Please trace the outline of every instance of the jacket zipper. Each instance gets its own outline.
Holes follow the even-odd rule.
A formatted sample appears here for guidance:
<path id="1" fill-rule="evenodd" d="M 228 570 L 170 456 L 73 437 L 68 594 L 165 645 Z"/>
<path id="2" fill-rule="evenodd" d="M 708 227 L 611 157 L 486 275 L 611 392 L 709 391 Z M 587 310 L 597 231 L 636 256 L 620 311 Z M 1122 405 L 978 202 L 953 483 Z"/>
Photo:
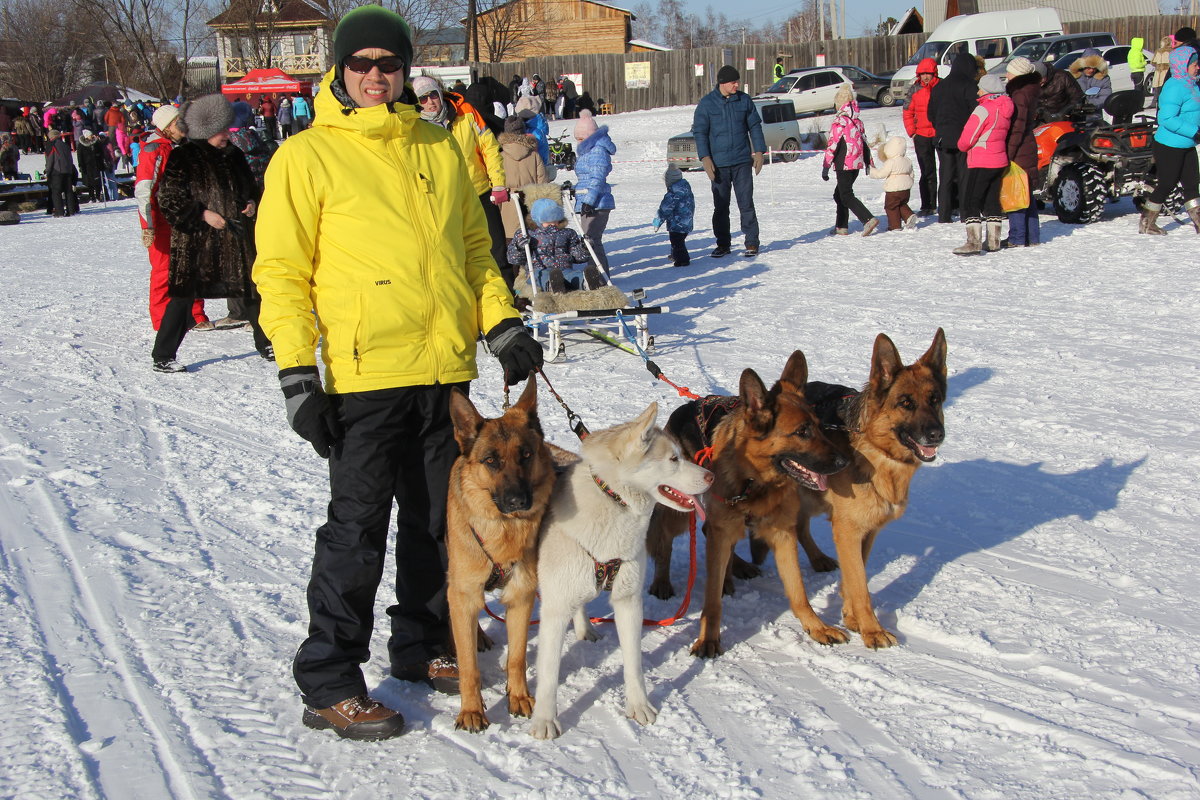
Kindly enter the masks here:
<path id="1" fill-rule="evenodd" d="M 421 263 L 421 271 L 425 292 L 428 324 L 426 334 L 427 346 L 433 369 L 432 377 L 435 383 L 441 372 L 436 349 L 433 344 L 436 340 L 433 330 L 437 311 L 432 290 L 433 283 L 430 271 L 430 259 L 432 247 L 428 237 L 428 226 L 437 220 L 432 219 L 425 221 L 412 220 L 422 244 Z M 415 213 L 418 208 L 430 209 L 428 197 L 431 189 L 429 180 L 421 173 L 411 171 L 404 160 L 398 140 L 394 140 L 391 144 L 393 155 L 402 178 L 401 183 L 405 186 L 410 202 L 410 207 Z M 418 198 L 418 194 L 426 196 Z"/>

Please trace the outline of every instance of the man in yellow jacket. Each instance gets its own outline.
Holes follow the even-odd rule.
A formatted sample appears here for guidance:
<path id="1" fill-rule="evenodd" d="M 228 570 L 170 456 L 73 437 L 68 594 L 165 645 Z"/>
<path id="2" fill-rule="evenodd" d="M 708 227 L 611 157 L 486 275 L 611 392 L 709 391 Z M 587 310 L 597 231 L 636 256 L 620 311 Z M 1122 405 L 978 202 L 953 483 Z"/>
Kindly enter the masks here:
<path id="1" fill-rule="evenodd" d="M 457 669 L 446 649 L 449 639 L 445 591 L 445 507 L 450 468 L 458 453 L 448 412 L 448 392 L 475 379 L 477 338 L 483 330 L 511 385 L 523 379 L 543 361 L 541 348 L 526 331 L 494 262 L 484 215 L 457 145 L 447 131 L 422 122 L 411 103 L 400 103 L 413 53 L 408 26 L 400 16 L 378 6 L 362 6 L 344 16 L 334 33 L 335 63 L 316 98 L 314 126 L 288 139 L 271 160 L 259 215 L 254 279 L 262 296 L 260 322 L 274 345 L 290 425 L 329 461 L 331 492 L 327 522 L 319 528 L 308 592 L 309 635 L 296 654 L 292 670 L 304 697 L 303 724 L 358 740 L 385 739 L 403 732 L 402 715 L 370 698 L 359 664 L 368 661 L 374 599 L 384 570 L 389 518 L 393 500 L 397 501 L 396 604 L 387 609 L 392 628 L 388 646 L 393 677 L 456 689 Z M 316 363 L 318 340 L 326 375 L 323 388 Z"/>

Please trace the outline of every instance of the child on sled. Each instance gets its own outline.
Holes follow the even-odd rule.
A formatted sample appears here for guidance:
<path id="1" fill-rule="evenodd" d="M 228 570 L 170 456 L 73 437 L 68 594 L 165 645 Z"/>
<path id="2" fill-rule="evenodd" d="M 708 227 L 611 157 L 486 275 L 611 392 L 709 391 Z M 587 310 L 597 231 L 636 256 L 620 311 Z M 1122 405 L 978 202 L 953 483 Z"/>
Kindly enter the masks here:
<path id="1" fill-rule="evenodd" d="M 582 238 L 573 230 L 567 227 L 563 209 L 557 202 L 547 198 L 540 198 L 531 205 L 530 216 L 535 226 L 529 233 L 517 232 L 508 246 L 507 256 L 509 263 L 517 267 L 525 264 L 525 245 L 529 245 L 530 265 L 538 291 L 547 291 L 558 294 L 571 290 L 594 289 L 605 284 L 598 269 L 591 261 Z"/>

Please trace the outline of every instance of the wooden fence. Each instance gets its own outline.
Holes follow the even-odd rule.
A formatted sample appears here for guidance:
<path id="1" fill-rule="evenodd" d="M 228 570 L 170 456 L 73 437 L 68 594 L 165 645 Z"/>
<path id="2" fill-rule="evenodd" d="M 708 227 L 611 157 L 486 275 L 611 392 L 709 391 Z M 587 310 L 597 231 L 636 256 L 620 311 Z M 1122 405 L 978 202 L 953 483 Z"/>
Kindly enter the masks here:
<path id="1" fill-rule="evenodd" d="M 471 65 L 480 76 L 491 76 L 507 84 L 515 73 L 525 77 L 537 74 L 548 80 L 565 73 L 582 73 L 583 87 L 595 101 L 611 103 L 616 112 L 692 104 L 713 88 L 716 71 L 725 63 L 737 67 L 746 91 L 756 94 L 772 82 L 772 71 L 776 57 L 782 55 L 787 69 L 817 66 L 817 54 L 824 54 L 826 65 L 853 64 L 875 73 L 895 70 L 908 61 L 929 35 L 923 33 L 789 44 L 750 44 L 656 52 L 551 56 L 504 63 L 479 63 Z M 1110 31 L 1119 43 L 1128 43 L 1133 36 L 1142 36 L 1148 49 L 1154 51 L 1160 38 L 1184 26 L 1198 27 L 1198 17 L 1185 15 L 1157 16 L 1089 20 L 1064 25 L 1064 32 Z M 649 63 L 649 86 L 633 88 L 627 85 L 625 63 Z M 753 60 L 754 69 L 748 69 L 748 60 Z M 636 74 L 646 74 L 643 67 Z"/>

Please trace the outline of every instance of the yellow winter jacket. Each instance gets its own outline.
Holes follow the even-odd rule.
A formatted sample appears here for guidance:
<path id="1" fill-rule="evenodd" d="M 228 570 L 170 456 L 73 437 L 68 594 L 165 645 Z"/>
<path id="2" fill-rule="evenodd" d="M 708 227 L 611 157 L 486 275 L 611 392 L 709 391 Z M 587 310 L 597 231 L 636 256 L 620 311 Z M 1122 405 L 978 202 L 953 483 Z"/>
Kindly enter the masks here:
<path id="1" fill-rule="evenodd" d="M 476 195 L 481 195 L 488 192 L 494 187 L 505 187 L 506 183 L 502 156 L 496 137 L 472 112 L 469 106 L 464 108 L 464 104 L 460 97 L 453 93 L 448 93 L 457 113 L 449 128 L 464 156 Z"/>
<path id="2" fill-rule="evenodd" d="M 273 344 L 279 369 L 316 365 L 317 339 L 321 338 L 326 392 L 341 393 L 466 381 L 477 377 L 475 360 L 477 337 L 505 319 L 520 317 L 493 260 L 485 217 L 457 145 L 445 129 L 422 122 L 413 106 L 397 104 L 346 110 L 331 92 L 332 69 L 325 77 L 315 101 L 316 117 L 313 127 L 288 139 L 270 161 L 256 227 L 257 257 L 252 275 L 262 296 L 260 323 Z"/>

